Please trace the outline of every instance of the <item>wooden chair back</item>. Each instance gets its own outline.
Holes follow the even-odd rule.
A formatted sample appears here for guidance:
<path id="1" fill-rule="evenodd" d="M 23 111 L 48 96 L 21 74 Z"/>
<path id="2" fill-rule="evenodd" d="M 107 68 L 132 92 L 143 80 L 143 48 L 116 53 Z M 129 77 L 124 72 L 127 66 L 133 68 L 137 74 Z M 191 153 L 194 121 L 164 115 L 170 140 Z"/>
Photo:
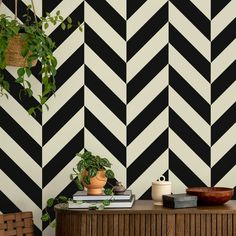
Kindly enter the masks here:
<path id="1" fill-rule="evenodd" d="M 34 235 L 33 224 L 33 216 L 32 212 L 17 212 L 19 213 L 0 214 L 0 236 L 32 236 Z"/>

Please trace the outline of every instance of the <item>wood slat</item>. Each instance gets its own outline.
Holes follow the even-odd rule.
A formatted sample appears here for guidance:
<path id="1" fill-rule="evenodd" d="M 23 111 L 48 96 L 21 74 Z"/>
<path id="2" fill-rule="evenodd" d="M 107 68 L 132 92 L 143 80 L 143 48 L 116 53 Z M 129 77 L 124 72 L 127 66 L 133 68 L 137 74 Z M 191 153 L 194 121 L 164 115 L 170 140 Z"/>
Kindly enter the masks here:
<path id="1" fill-rule="evenodd" d="M 217 225 L 217 236 L 222 236 L 222 216 L 219 214 L 217 214 L 217 223 L 216 221 Z"/>
<path id="2" fill-rule="evenodd" d="M 200 220 L 200 214 L 196 214 L 195 225 L 195 230 L 196 236 L 200 236 L 201 232 L 200 229 L 201 225 Z"/>
<path id="3" fill-rule="evenodd" d="M 135 217 L 135 223 L 134 221 L 135 229 L 135 236 L 141 236 L 141 232 L 140 229 L 141 231 L 140 224 L 140 214 L 136 214 Z"/>
<path id="4" fill-rule="evenodd" d="M 86 226 L 86 234 L 88 235 L 92 235 L 91 230 L 91 217 L 92 219 L 91 215 L 86 215 L 86 223 L 87 221 Z"/>
<path id="5" fill-rule="evenodd" d="M 145 236 L 151 236 L 151 228 L 150 226 L 151 222 L 151 216 L 148 214 L 146 214 L 145 221 Z"/>
<path id="6" fill-rule="evenodd" d="M 92 219 L 91 226 L 92 236 L 96 236 L 97 234 L 97 216 L 95 213 L 93 216 L 92 214 Z"/>
<path id="7" fill-rule="evenodd" d="M 87 215 L 83 214 L 81 216 L 81 235 L 88 235 L 86 231 L 86 225 L 87 223 L 86 216 Z"/>
<path id="8" fill-rule="evenodd" d="M 141 235 L 145 235 L 145 216 L 143 213 L 140 217 L 140 228 L 141 226 L 140 231 Z"/>
<path id="9" fill-rule="evenodd" d="M 189 214 L 185 214 L 184 217 L 184 226 L 185 224 L 184 231 L 184 236 L 190 236 L 190 215 Z"/>
<path id="10" fill-rule="evenodd" d="M 114 235 L 114 236 L 118 236 L 120 234 L 118 233 L 120 229 L 119 224 L 119 215 L 118 214 L 114 214 L 113 220 L 114 224 L 114 233 L 113 231 Z"/>
<path id="11" fill-rule="evenodd" d="M 162 234 L 162 218 L 161 214 L 156 214 L 156 234 L 157 236 L 161 236 Z"/>
<path id="12" fill-rule="evenodd" d="M 175 234 L 175 227 L 178 228 L 179 226 L 178 227 L 178 223 L 177 221 L 175 226 L 175 215 L 173 214 L 168 214 L 167 217 L 167 235 L 170 236 L 174 236 Z M 177 218 L 177 215 L 176 216 Z"/>
<path id="13" fill-rule="evenodd" d="M 206 215 L 205 214 L 201 214 L 200 219 L 200 224 L 201 228 L 200 233 L 201 236 L 206 236 Z"/>
<path id="14" fill-rule="evenodd" d="M 114 215 L 112 214 L 111 213 L 108 217 L 108 235 L 111 236 L 109 235 L 114 235 Z"/>
<path id="15" fill-rule="evenodd" d="M 136 217 L 132 214 L 130 215 L 129 216 L 129 234 L 130 236 L 134 236 L 135 234 L 135 226 L 134 217 Z"/>
<path id="16" fill-rule="evenodd" d="M 196 218 L 195 214 L 191 214 L 190 217 L 191 222 L 189 223 L 191 224 L 190 227 L 190 234 L 191 236 L 195 236 L 195 228 L 196 224 L 195 220 L 196 222 Z"/>
<path id="17" fill-rule="evenodd" d="M 130 230 L 129 232 L 130 228 L 129 226 L 130 226 L 129 222 L 130 224 L 129 219 L 130 215 L 126 214 L 124 217 L 125 217 L 125 219 L 124 223 L 125 227 L 124 226 L 125 230 L 125 236 L 129 236 L 130 234 Z"/>
<path id="18" fill-rule="evenodd" d="M 103 215 L 102 218 L 102 228 L 103 230 L 102 229 L 103 236 L 108 236 L 108 215 Z"/>
<path id="19" fill-rule="evenodd" d="M 167 218 L 166 214 L 163 214 L 161 215 L 162 217 L 161 223 L 162 221 L 161 227 L 162 231 L 162 235 L 166 235 L 167 233 L 167 227 L 166 222 L 167 224 Z"/>
<path id="20" fill-rule="evenodd" d="M 206 223 L 207 227 L 206 230 L 206 234 L 207 236 L 211 236 L 212 234 L 211 233 L 211 229 L 212 219 L 210 214 L 207 214 L 206 217 Z"/>
<path id="21" fill-rule="evenodd" d="M 184 215 L 182 214 L 177 214 L 176 217 L 176 235 L 179 236 L 183 236 L 184 234 L 184 226 L 185 228 L 184 221 Z"/>
<path id="22" fill-rule="evenodd" d="M 119 234 L 117 235 L 122 236 L 124 235 L 124 214 L 119 214 L 119 223 L 118 228 Z"/>
<path id="23" fill-rule="evenodd" d="M 222 230 L 223 236 L 228 236 L 228 216 L 229 215 L 225 214 L 223 215 L 222 216 Z"/>
<path id="24" fill-rule="evenodd" d="M 236 236 L 236 214 L 233 214 L 233 226 L 232 224 L 233 228 L 232 230 L 233 232 L 233 236 Z"/>
<path id="25" fill-rule="evenodd" d="M 231 236 L 232 236 L 232 231 L 233 233 L 232 228 L 233 230 L 232 219 L 233 218 L 232 214 L 228 214 L 227 217 L 228 215 L 228 222 L 227 227 L 228 235 Z"/>
<path id="26" fill-rule="evenodd" d="M 153 214 L 151 216 L 151 236 L 156 236 L 156 216 L 157 215 Z"/>
<path id="27" fill-rule="evenodd" d="M 216 236 L 217 234 L 217 227 L 216 218 L 216 214 L 212 214 L 212 225 L 211 229 L 212 233 L 212 236 Z"/>

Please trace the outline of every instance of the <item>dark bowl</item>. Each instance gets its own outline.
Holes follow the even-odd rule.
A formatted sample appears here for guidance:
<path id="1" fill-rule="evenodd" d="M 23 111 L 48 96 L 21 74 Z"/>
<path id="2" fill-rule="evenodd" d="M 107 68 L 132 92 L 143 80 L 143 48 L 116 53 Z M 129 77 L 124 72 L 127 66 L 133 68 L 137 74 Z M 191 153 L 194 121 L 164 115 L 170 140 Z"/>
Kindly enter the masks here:
<path id="1" fill-rule="evenodd" d="M 198 197 L 198 204 L 203 205 L 221 205 L 228 201 L 232 198 L 234 191 L 235 190 L 231 188 L 219 187 L 194 187 L 186 189 L 187 194 L 192 195 L 194 195 Z"/>

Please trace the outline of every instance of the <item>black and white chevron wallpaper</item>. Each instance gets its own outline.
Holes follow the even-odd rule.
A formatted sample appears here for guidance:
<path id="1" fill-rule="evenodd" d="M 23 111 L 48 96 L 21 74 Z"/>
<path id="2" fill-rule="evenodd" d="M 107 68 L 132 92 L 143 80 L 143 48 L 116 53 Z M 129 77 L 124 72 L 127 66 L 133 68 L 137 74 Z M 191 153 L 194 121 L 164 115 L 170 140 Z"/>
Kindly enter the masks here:
<path id="1" fill-rule="evenodd" d="M 46 199 L 61 194 L 70 195 L 76 191 L 74 184 L 70 182 L 69 175 L 76 162 L 75 154 L 85 148 L 110 159 L 117 178 L 134 191 L 137 198 L 150 199 L 151 182 L 164 174 L 172 183 L 173 193 L 184 192 L 187 186 L 226 186 L 235 188 L 236 184 L 236 17 L 236 0 L 138 0 L 72 0 L 37 0 L 35 3 L 38 16 L 50 12 L 54 13 L 59 9 L 64 17 L 71 16 L 74 22 L 80 20 L 83 24 L 83 33 L 75 28 L 64 32 L 57 26 L 48 28 L 47 32 L 57 43 L 55 54 L 58 59 L 57 88 L 56 96 L 50 98 L 48 104 L 51 109 L 33 117 L 28 116 L 26 110 L 33 104 L 38 104 L 39 100 L 37 96 L 41 90 L 40 79 L 37 74 L 40 68 L 39 62 L 30 79 L 32 84 L 35 96 L 28 101 L 20 100 L 18 96 L 19 86 L 13 83 L 16 76 L 16 68 L 7 68 L 5 75 L 12 85 L 8 100 L 1 97 L 1 108 L 0 211 L 4 212 L 32 210 L 36 227 L 36 235 L 53 236 L 53 230 L 47 225 L 42 225 L 40 218 Z M 10 15 L 14 10 L 14 1 L 4 0 L 0 11 Z M 18 14 L 20 19 L 29 0 L 20 0 Z"/>

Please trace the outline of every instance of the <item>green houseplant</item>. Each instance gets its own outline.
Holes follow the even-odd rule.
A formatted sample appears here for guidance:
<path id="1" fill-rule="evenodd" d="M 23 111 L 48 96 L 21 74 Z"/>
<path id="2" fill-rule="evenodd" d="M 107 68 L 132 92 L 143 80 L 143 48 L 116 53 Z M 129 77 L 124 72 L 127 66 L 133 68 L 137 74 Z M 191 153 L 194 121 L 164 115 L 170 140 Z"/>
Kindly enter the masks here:
<path id="1" fill-rule="evenodd" d="M 93 155 L 91 151 L 86 151 L 83 153 L 79 153 L 75 154 L 80 158 L 77 164 L 76 168 L 73 168 L 73 172 L 70 176 L 70 179 L 75 182 L 76 185 L 79 190 L 84 190 L 85 185 L 88 189 L 99 171 L 102 171 L 107 179 L 114 179 L 114 173 L 111 169 L 111 164 L 109 160 L 105 158 L 101 158 L 101 157 L 97 155 Z M 55 204 L 61 203 L 65 203 L 74 200 L 65 196 L 59 196 L 55 198 L 49 198 L 47 201 L 45 211 L 41 218 L 45 222 L 49 221 L 51 224 L 51 218 L 49 209 L 51 210 Z M 101 204 L 95 206 L 93 205 L 88 209 L 96 210 L 103 209 L 105 206 L 109 205 L 113 195 L 113 187 L 114 187 L 111 183 L 107 182 L 107 184 L 112 187 L 104 189 L 104 193 L 111 196 L 110 200 L 105 200 L 101 202 Z M 51 226 L 55 226 L 53 223 Z"/>
<path id="2" fill-rule="evenodd" d="M 21 57 L 26 61 L 17 69 L 17 74 L 18 76 L 15 82 L 22 85 L 22 89 L 19 94 L 20 99 L 22 94 L 26 96 L 31 97 L 33 94 L 30 81 L 25 78 L 28 77 L 32 74 L 32 67 L 36 64 L 36 60 L 40 61 L 42 66 L 40 72 L 43 87 L 42 94 L 39 95 L 40 103 L 37 107 L 31 107 L 28 111 L 29 115 L 34 114 L 36 110 L 42 111 L 42 105 L 45 105 L 48 110 L 48 107 L 46 103 L 48 99 L 56 91 L 56 84 L 55 80 L 57 60 L 53 54 L 53 52 L 56 46 L 52 39 L 48 36 L 47 36 L 45 31 L 49 26 L 50 24 L 55 25 L 59 22 L 63 30 L 72 28 L 72 20 L 69 16 L 66 20 L 60 15 L 60 11 L 57 11 L 55 16 L 52 16 L 48 13 L 38 21 L 34 9 L 33 0 L 31 5 L 28 6 L 26 14 L 24 16 L 24 22 L 22 23 L 15 19 L 3 14 L 0 15 L 0 95 L 8 97 L 6 91 L 10 92 L 10 84 L 4 77 L 3 71 L 8 64 L 8 57 L 12 56 L 11 50 L 8 48 L 12 45 L 21 44 L 18 58 Z M 31 19 L 30 15 L 31 7 L 34 12 L 34 19 Z M 80 22 L 77 23 L 81 31 L 82 30 Z M 0 6 L 2 1 L 0 0 Z M 14 64 L 9 64 L 16 66 Z"/>

